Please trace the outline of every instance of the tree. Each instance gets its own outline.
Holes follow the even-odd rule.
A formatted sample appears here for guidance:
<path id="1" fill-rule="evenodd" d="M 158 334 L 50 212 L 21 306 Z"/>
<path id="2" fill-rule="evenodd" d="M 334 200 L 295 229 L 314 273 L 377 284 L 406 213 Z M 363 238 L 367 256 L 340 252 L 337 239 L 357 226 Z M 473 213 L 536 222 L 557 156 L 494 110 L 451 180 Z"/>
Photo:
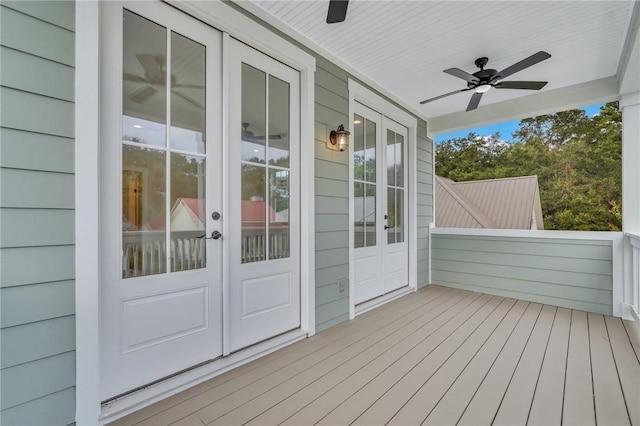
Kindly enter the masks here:
<path id="1" fill-rule="evenodd" d="M 463 181 L 534 175 L 538 176 L 545 228 L 571 230 L 621 230 L 621 115 L 616 101 L 602 106 L 599 114 L 589 118 L 583 110 L 571 110 L 522 120 L 515 134 L 516 142 L 510 145 L 499 144 L 500 134 L 482 138 L 473 132 L 466 137 L 444 141 L 436 147 L 436 174 L 458 181 Z"/>

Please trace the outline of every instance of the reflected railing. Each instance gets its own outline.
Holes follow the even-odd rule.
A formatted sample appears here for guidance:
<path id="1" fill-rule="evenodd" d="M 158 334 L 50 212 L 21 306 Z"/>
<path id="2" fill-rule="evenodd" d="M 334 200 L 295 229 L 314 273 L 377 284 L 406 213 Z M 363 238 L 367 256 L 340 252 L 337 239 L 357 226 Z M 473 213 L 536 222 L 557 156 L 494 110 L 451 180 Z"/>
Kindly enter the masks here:
<path id="1" fill-rule="evenodd" d="M 166 248 L 165 231 L 131 231 L 123 233 L 123 278 L 157 274 L 166 272 L 166 261 L 167 253 Z M 205 266 L 205 246 L 202 231 L 175 231 L 171 233 L 170 248 L 170 269 L 174 272 L 201 268 Z"/>
<path id="2" fill-rule="evenodd" d="M 166 248 L 165 231 L 128 231 L 123 233 L 122 270 L 122 278 L 128 278 L 165 273 L 167 252 Z M 206 265 L 205 239 L 202 231 L 175 231 L 171 233 L 169 260 L 170 270 L 174 272 L 202 268 Z M 265 229 L 244 229 L 242 233 L 241 258 L 242 263 L 248 263 L 266 260 Z M 288 258 L 290 255 L 289 228 L 280 229 L 272 228 L 269 233 L 268 258 L 273 259 Z"/>
<path id="3" fill-rule="evenodd" d="M 242 229 L 241 261 L 243 264 L 267 260 L 266 237 L 264 228 L 258 228 L 254 229 Z M 271 227 L 269 231 L 268 259 L 273 259 L 288 258 L 290 255 L 290 246 L 289 231 L 288 227 L 282 228 Z"/>

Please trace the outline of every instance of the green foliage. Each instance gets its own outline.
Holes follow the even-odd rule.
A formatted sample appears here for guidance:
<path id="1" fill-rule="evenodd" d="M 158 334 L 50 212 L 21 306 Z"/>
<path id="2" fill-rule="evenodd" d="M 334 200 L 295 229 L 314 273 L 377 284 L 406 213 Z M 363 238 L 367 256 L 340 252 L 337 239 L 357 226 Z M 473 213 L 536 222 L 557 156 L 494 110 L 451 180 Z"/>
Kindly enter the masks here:
<path id="1" fill-rule="evenodd" d="M 534 175 L 538 177 L 545 229 L 621 231 L 621 115 L 616 101 L 602 106 L 598 115 L 589 118 L 583 110 L 571 110 L 522 120 L 514 135 L 516 142 L 510 145 L 501 143 L 499 133 L 484 138 L 472 132 L 467 137 L 451 139 L 443 142 L 436 147 L 436 174 L 458 181 L 465 181 Z"/>

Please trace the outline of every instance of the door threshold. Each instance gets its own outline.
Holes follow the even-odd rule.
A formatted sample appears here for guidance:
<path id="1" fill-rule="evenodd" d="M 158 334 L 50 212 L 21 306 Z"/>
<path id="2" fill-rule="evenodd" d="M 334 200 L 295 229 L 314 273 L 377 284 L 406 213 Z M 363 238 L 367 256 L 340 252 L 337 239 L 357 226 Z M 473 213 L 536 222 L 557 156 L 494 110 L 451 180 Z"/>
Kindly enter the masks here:
<path id="1" fill-rule="evenodd" d="M 415 291 L 415 289 L 407 285 L 407 286 L 390 292 L 376 298 L 361 303 L 355 306 L 355 314 L 356 316 L 363 313 L 403 296 L 411 292 Z"/>
<path id="2" fill-rule="evenodd" d="M 102 404 L 99 424 L 104 425 L 176 394 L 187 389 L 282 348 L 307 337 L 307 332 L 300 329 L 296 329 L 229 355 L 190 369 L 183 372 L 106 402 Z"/>

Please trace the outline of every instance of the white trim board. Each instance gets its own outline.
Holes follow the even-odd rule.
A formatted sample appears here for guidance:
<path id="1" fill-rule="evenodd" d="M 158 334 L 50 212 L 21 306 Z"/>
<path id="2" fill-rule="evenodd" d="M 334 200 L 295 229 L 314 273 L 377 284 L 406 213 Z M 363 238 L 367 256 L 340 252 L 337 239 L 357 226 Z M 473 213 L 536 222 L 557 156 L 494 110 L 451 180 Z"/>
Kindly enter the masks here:
<path id="1" fill-rule="evenodd" d="M 435 117 L 429 119 L 430 126 L 429 131 L 433 134 L 443 133 L 506 121 L 538 116 L 581 107 L 601 102 L 608 102 L 618 98 L 618 79 L 613 76 L 566 87 L 542 92 L 485 106 L 469 112 L 461 111 Z"/>
<path id="2" fill-rule="evenodd" d="M 542 230 L 497 229 L 465 228 L 443 228 L 434 227 L 430 232 L 435 235 L 446 235 L 498 237 L 533 238 L 540 238 L 578 240 L 591 240 L 614 241 L 622 232 L 598 231 L 564 231 Z"/>
<path id="3" fill-rule="evenodd" d="M 409 289 L 417 290 L 417 163 L 416 159 L 418 122 L 416 117 L 404 111 L 399 107 L 349 77 L 348 81 L 349 97 L 349 118 L 353 114 L 355 103 L 358 102 L 386 117 L 408 128 L 408 180 L 409 184 L 408 193 L 408 222 L 409 226 L 408 233 Z M 353 233 L 354 212 L 352 200 L 354 196 L 353 189 L 353 176 L 350 171 L 349 176 L 349 319 L 354 319 L 356 315 L 355 300 L 355 290 L 354 279 L 355 275 L 354 262 L 354 238 Z M 352 148 L 349 149 L 349 171 L 354 170 Z M 349 119 L 349 132 L 354 133 L 353 120 Z"/>

